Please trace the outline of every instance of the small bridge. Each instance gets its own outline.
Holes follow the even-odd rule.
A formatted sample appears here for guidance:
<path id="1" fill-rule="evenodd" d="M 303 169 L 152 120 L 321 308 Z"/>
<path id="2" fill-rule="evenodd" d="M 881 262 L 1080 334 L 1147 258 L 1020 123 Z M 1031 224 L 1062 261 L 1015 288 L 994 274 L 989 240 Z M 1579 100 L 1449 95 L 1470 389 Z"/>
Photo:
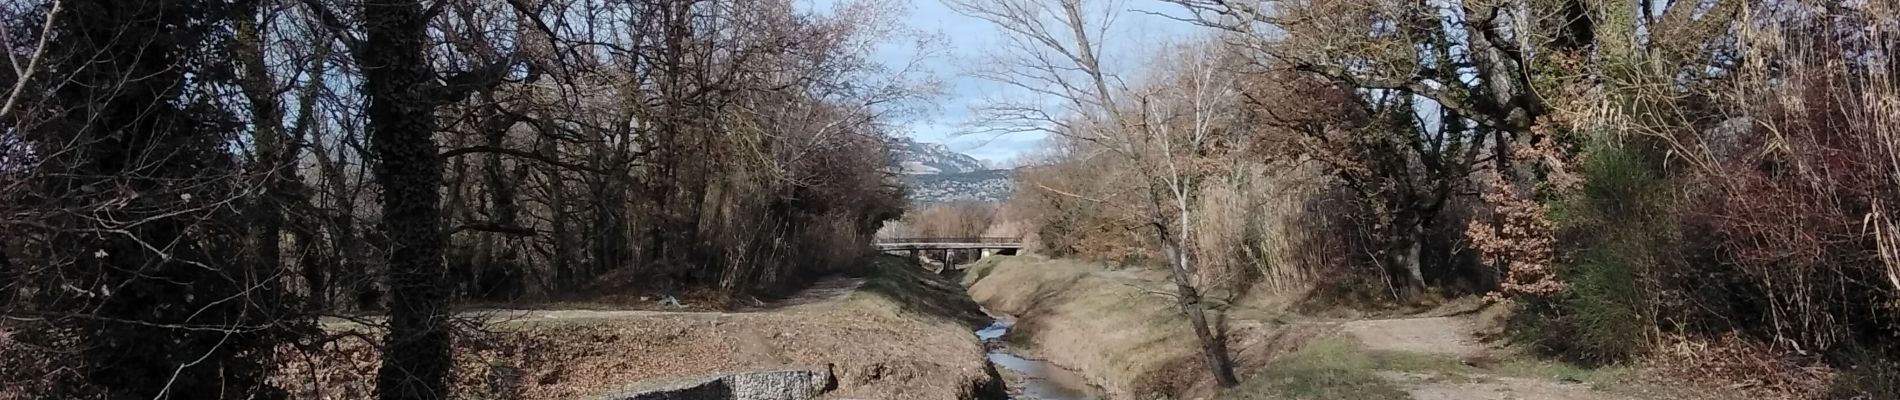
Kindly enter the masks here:
<path id="1" fill-rule="evenodd" d="M 888 251 L 909 250 L 977 249 L 1006 250 L 1020 250 L 1023 246 L 1020 238 L 1012 237 L 978 237 L 956 238 L 919 238 L 877 238 L 874 244 L 880 250 Z"/>
<path id="2" fill-rule="evenodd" d="M 948 265 L 955 265 L 958 258 L 971 261 L 995 254 L 1014 254 L 1024 247 L 1020 238 L 1014 237 L 908 237 L 904 238 L 877 238 L 873 245 L 880 251 L 889 253 L 906 252 L 921 262 L 934 254 L 942 254 L 937 259 Z M 943 270 L 962 269 L 959 267 L 950 267 Z"/>

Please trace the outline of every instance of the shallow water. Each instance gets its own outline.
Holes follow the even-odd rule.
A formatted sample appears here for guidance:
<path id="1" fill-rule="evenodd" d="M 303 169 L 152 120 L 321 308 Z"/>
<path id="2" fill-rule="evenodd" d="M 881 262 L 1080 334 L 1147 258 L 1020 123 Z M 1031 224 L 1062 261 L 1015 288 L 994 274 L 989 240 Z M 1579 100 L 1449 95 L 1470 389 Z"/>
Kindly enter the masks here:
<path id="1" fill-rule="evenodd" d="M 976 331 L 975 334 L 981 341 L 988 342 L 998 340 L 1007 333 L 1009 328 L 1012 324 L 1008 321 L 999 319 L 992 322 L 990 325 Z"/>
<path id="2" fill-rule="evenodd" d="M 991 346 L 987 357 L 994 365 L 1017 373 L 1027 378 L 1017 392 L 1016 398 L 1021 399 L 1050 400 L 1093 400 L 1103 398 L 1098 389 L 1076 372 L 1047 362 L 1025 358 L 1011 353 L 1006 346 Z M 1015 321 L 1009 317 L 990 314 L 995 320 L 992 324 L 976 331 L 975 335 L 986 343 L 1001 341 Z"/>

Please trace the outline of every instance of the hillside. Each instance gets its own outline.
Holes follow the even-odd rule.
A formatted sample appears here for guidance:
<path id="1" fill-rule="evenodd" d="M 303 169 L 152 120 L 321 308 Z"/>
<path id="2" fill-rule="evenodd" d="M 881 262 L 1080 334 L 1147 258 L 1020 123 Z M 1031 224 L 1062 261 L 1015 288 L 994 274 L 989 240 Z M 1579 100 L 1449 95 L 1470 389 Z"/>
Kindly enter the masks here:
<path id="1" fill-rule="evenodd" d="M 903 175 L 924 175 L 953 174 L 983 170 L 984 167 L 980 161 L 968 155 L 953 151 L 943 144 L 918 142 L 907 138 L 902 138 L 891 147 L 897 156 L 894 167 Z"/>
<path id="2" fill-rule="evenodd" d="M 901 175 L 904 183 L 909 189 L 909 200 L 916 205 L 968 200 L 997 202 L 1007 199 L 1013 191 L 1014 170 L 1004 169 L 986 169 L 980 161 L 971 156 L 953 151 L 943 144 L 917 142 L 906 137 L 891 145 L 895 155 L 891 168 Z"/>
<path id="3" fill-rule="evenodd" d="M 926 204 L 968 200 L 992 202 L 1000 202 L 1008 199 L 1014 190 L 1013 178 L 1015 174 L 1015 170 L 983 170 L 951 174 L 909 175 L 904 179 L 910 190 L 909 197 L 913 203 Z"/>

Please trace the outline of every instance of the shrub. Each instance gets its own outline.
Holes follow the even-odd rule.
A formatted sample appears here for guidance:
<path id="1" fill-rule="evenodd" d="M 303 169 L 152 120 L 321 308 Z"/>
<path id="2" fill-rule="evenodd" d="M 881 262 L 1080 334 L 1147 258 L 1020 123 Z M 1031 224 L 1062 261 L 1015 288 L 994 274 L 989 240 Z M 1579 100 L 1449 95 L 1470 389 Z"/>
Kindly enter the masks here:
<path id="1" fill-rule="evenodd" d="M 1641 140 L 1624 143 L 1610 136 L 1597 136 L 1587 143 L 1579 173 L 1585 181 L 1574 192 L 1561 195 L 1551 205 L 1550 216 L 1570 252 L 1562 255 L 1563 264 L 1557 274 L 1570 288 L 1560 296 L 1530 299 L 1527 309 L 1513 322 L 1518 337 L 1547 352 L 1578 362 L 1597 364 L 1622 361 L 1643 352 L 1656 328 L 1650 313 L 1652 291 L 1644 277 L 1654 265 L 1675 255 L 1668 186 L 1655 161 L 1659 158 Z"/>
<path id="2" fill-rule="evenodd" d="M 1836 378 L 1828 398 L 1844 400 L 1900 399 L 1900 361 L 1881 359 L 1876 356 L 1867 356 L 1852 362 L 1852 366 L 1842 369 Z"/>
<path id="3" fill-rule="evenodd" d="M 1499 279 L 1497 296 L 1545 298 L 1564 293 L 1565 284 L 1556 278 L 1552 257 L 1554 246 L 1551 223 L 1544 206 L 1522 195 L 1509 183 L 1493 173 L 1484 181 L 1485 191 L 1482 195 L 1484 202 L 1491 206 L 1495 221 L 1474 219 L 1468 223 L 1466 234 L 1473 248 L 1479 252 L 1486 263 L 1497 265 Z"/>

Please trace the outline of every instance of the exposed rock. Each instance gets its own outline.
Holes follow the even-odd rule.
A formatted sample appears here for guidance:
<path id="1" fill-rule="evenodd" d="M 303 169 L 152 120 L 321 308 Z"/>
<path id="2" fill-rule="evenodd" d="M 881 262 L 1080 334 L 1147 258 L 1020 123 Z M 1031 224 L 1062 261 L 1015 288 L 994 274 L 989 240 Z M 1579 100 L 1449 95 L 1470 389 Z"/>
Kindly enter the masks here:
<path id="1" fill-rule="evenodd" d="M 926 204 L 959 201 L 980 201 L 993 202 L 1005 200 L 1012 194 L 1014 170 L 1002 169 L 986 169 L 983 163 L 973 157 L 952 151 L 942 144 L 916 142 L 907 138 L 902 138 L 891 144 L 894 157 L 891 169 L 902 177 L 903 182 L 909 190 L 909 198 L 913 203 Z"/>
<path id="2" fill-rule="evenodd" d="M 809 400 L 835 388 L 835 380 L 827 367 L 822 370 L 806 370 L 802 369 L 731 373 L 667 382 L 640 384 L 598 398 L 602 400 Z"/>
<path id="3" fill-rule="evenodd" d="M 895 154 L 895 166 L 900 173 L 908 175 L 915 174 L 955 174 L 984 170 L 982 163 L 973 157 L 953 151 L 943 144 L 917 142 L 908 138 L 900 138 L 890 146 Z"/>
<path id="4" fill-rule="evenodd" d="M 908 175 L 903 179 L 909 190 L 909 198 L 913 203 L 926 204 L 962 201 L 1000 202 L 1010 197 L 1014 192 L 1013 170 L 985 170 L 965 173 L 932 175 Z"/>

